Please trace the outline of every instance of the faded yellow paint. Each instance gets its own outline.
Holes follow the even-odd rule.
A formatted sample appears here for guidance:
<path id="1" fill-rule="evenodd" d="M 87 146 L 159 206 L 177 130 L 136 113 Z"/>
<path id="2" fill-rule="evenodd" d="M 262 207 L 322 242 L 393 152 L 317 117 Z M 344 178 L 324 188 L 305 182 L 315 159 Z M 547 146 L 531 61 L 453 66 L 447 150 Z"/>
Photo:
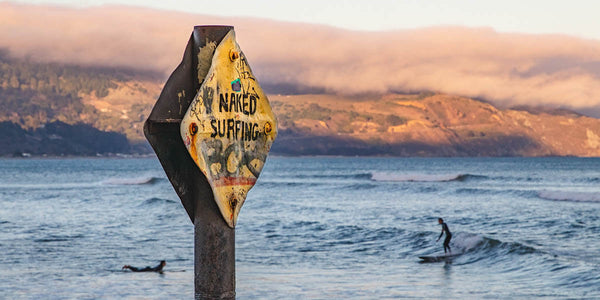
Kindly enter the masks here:
<path id="1" fill-rule="evenodd" d="M 215 200 L 225 220 L 230 227 L 234 227 L 241 207 L 245 200 L 248 192 L 254 185 L 264 165 L 266 157 L 277 134 L 277 122 L 266 96 L 253 75 L 245 57 L 235 40 L 235 35 L 232 29 L 225 37 L 214 51 L 208 72 L 204 78 L 197 94 L 191 104 L 182 121 L 180 129 L 184 143 L 194 161 L 207 178 L 212 188 Z"/>

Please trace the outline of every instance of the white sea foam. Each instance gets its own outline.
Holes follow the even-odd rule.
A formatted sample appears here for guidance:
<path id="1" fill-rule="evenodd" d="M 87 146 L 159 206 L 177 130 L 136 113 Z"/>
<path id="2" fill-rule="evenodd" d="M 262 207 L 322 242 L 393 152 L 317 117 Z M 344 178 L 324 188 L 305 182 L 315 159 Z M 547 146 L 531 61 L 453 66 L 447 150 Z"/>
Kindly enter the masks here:
<path id="1" fill-rule="evenodd" d="M 451 242 L 451 246 L 460 252 L 466 252 L 471 250 L 477 247 L 484 242 L 484 237 L 480 235 L 475 234 L 463 233 L 458 233 L 453 236 Z"/>
<path id="2" fill-rule="evenodd" d="M 538 192 L 538 196 L 543 199 L 559 201 L 584 202 L 600 202 L 600 193 L 594 192 L 584 192 L 564 191 L 546 190 Z"/>

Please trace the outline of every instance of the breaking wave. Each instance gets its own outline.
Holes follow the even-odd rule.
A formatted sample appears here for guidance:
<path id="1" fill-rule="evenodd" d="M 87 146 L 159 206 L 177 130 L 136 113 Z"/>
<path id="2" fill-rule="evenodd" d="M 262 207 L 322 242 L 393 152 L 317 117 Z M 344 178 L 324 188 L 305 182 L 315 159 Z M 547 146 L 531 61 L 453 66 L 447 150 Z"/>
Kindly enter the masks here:
<path id="1" fill-rule="evenodd" d="M 595 202 L 600 203 L 600 193 L 586 192 L 560 191 L 544 190 L 539 192 L 538 193 L 538 197 L 542 199 L 556 201 L 579 202 Z"/>
<path id="2" fill-rule="evenodd" d="M 518 242 L 506 242 L 476 234 L 460 232 L 456 234 L 451 243 L 456 249 L 463 253 L 475 251 L 487 252 L 492 251 L 502 253 L 503 255 L 512 254 L 519 254 L 542 253 L 538 249 Z"/>
<path id="3" fill-rule="evenodd" d="M 162 204 L 175 204 L 178 202 L 173 200 L 154 197 L 144 201 L 144 202 L 140 204 L 140 206 L 144 206 Z"/>
<path id="4" fill-rule="evenodd" d="M 469 174 L 399 174 L 379 173 L 375 172 L 377 173 L 373 173 L 371 179 L 375 181 L 402 182 L 441 182 L 460 181 L 464 181 L 476 179 L 483 179 L 488 178 L 485 176 Z"/>
<path id="5" fill-rule="evenodd" d="M 343 179 L 372 179 L 373 174 L 371 173 L 356 173 L 352 174 L 311 174 L 309 175 L 305 174 L 293 176 L 296 178 L 322 178 Z"/>
<path id="6" fill-rule="evenodd" d="M 154 184 L 160 181 L 164 180 L 164 178 L 155 177 L 151 176 L 142 176 L 144 177 L 124 178 L 110 178 L 103 181 L 102 180 L 102 184 L 109 185 L 139 185 Z"/>

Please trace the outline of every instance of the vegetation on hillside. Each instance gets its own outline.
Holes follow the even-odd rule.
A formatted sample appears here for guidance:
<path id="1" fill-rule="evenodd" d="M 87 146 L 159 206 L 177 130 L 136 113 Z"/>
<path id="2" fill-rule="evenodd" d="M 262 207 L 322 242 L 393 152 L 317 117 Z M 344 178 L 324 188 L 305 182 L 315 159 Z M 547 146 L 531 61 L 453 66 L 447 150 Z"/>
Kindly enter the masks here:
<path id="1" fill-rule="evenodd" d="M 117 89 L 119 82 L 124 82 L 133 77 L 149 76 L 147 74 L 135 73 L 134 71 L 111 68 L 89 67 L 51 63 L 41 63 L 26 59 L 15 59 L 8 56 L 6 51 L 0 50 L 0 121 L 10 121 L 18 124 L 27 129 L 37 128 L 43 124 L 54 121 L 60 121 L 68 124 L 72 124 L 81 122 L 97 126 L 106 121 L 98 119 L 99 113 L 94 107 L 82 103 L 82 97 L 92 97 L 101 99 L 109 95 L 111 89 Z M 105 124 L 105 127 L 126 128 L 129 124 L 124 124 L 116 118 L 112 124 Z M 138 114 L 148 109 L 148 105 L 140 104 L 144 107 L 134 107 L 134 113 Z M 144 86 L 137 86 L 138 90 L 145 91 Z"/>
<path id="2" fill-rule="evenodd" d="M 89 68 L 51 63 L 36 63 L 26 60 L 21 60 L 11 59 L 5 55 L 0 55 L 0 86 L 4 89 L 12 88 L 13 89 L 30 90 L 45 94 L 52 94 L 65 97 L 77 98 L 80 93 L 87 94 L 95 93 L 96 97 L 103 97 L 107 96 L 110 88 L 116 88 L 115 80 L 124 80 L 123 75 L 114 70 L 99 68 Z"/>
<path id="3" fill-rule="evenodd" d="M 339 108 L 329 108 L 316 103 L 304 103 L 295 105 L 283 102 L 279 100 L 270 101 L 277 115 L 280 127 L 284 130 L 289 130 L 309 133 L 315 129 L 306 126 L 302 126 L 298 120 L 310 120 L 321 121 L 336 132 L 342 134 L 349 134 L 361 131 L 356 127 L 356 123 L 369 123 L 378 132 L 385 132 L 389 126 L 395 126 L 407 123 L 407 119 L 398 115 L 367 112 L 358 112 L 352 109 L 344 109 L 343 105 Z"/>
<path id="4" fill-rule="evenodd" d="M 142 123 L 150 105 L 143 103 L 132 105 L 130 112 L 134 117 L 133 121 L 122 117 L 122 112 L 111 114 L 103 114 L 93 106 L 84 104 L 84 98 L 104 99 L 121 83 L 135 76 L 141 76 L 127 70 L 69 65 L 53 63 L 40 63 L 27 59 L 15 59 L 8 56 L 6 51 L 0 50 L 0 121 L 3 125 L 0 129 L 0 137 L 10 146 L 1 151 L 3 155 L 11 154 L 6 152 L 9 147 L 17 152 L 31 152 L 40 154 L 44 151 L 38 144 L 43 140 L 54 148 L 47 150 L 49 154 L 61 154 L 58 144 L 63 143 L 66 148 L 62 151 L 68 154 L 91 154 L 115 151 L 128 153 L 130 147 L 124 134 L 134 136 L 141 136 L 141 126 L 132 123 Z M 47 128 L 60 128 L 67 135 L 76 135 L 63 139 L 51 139 L 46 134 L 53 135 Z M 94 140 L 111 143 L 115 146 L 97 144 Z M 135 86 L 139 91 L 144 92 L 144 86 Z M 144 152 L 148 149 L 138 148 Z M 86 137 L 89 141 L 85 142 Z"/>
<path id="5" fill-rule="evenodd" d="M 116 87 L 115 81 L 125 79 L 118 71 L 96 68 L 89 68 L 49 63 L 36 63 L 31 61 L 13 59 L 7 56 L 5 52 L 0 52 L 0 121 L 8 120 L 29 129 L 36 128 L 45 123 L 58 120 L 70 124 L 85 121 L 96 114 L 95 108 L 84 106 L 81 100 L 81 94 L 95 94 L 98 98 L 108 95 L 110 88 Z"/>
<path id="6" fill-rule="evenodd" d="M 279 135 L 272 149 L 273 153 L 299 155 L 387 155 L 410 156 L 511 156 L 571 155 L 590 156 L 600 155 L 600 121 L 571 113 L 542 110 L 501 110 L 488 103 L 462 97 L 425 92 L 420 94 L 365 95 L 350 97 L 328 94 L 270 95 L 269 100 L 278 119 Z M 0 123 L 0 142 L 5 145 L 0 154 L 9 155 L 13 153 L 94 155 L 98 153 L 150 153 L 142 133 L 143 124 L 159 94 L 162 84 L 143 75 L 120 70 L 33 62 L 29 60 L 15 60 L 0 52 Z"/>

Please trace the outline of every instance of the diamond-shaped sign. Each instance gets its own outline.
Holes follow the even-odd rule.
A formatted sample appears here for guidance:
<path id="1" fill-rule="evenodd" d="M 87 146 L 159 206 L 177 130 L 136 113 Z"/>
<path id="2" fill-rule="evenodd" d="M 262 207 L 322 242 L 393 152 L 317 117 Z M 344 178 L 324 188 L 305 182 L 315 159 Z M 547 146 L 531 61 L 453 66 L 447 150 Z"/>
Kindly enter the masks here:
<path id="1" fill-rule="evenodd" d="M 215 49 L 210 68 L 194 99 L 190 105 L 181 123 L 181 135 L 185 145 L 194 161 L 207 178 L 212 188 L 214 196 L 221 213 L 229 226 L 234 228 L 241 207 L 245 200 L 248 192 L 254 185 L 262 169 L 271 146 L 277 134 L 277 122 L 266 96 L 253 74 L 244 55 L 235 40 L 235 33 L 232 29 Z"/>

